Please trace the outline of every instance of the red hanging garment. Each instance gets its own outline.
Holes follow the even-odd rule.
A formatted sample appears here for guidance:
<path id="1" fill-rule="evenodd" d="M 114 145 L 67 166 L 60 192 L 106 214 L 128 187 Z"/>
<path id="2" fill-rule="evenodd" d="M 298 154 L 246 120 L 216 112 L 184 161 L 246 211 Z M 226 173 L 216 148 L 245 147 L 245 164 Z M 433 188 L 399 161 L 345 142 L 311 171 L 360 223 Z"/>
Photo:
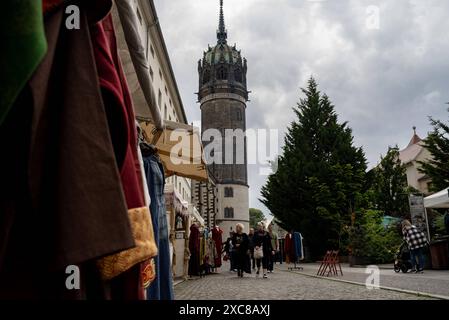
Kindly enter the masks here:
<path id="1" fill-rule="evenodd" d="M 46 37 L 48 45 L 47 53 L 18 100 L 5 122 L 0 128 L 0 143 L 9 156 L 0 158 L 0 184 L 4 193 L 0 200 L 0 298 L 13 299 L 83 299 L 89 296 L 90 286 L 84 275 L 96 278 L 94 273 L 85 272 L 88 263 L 101 257 L 131 248 L 135 245 L 127 214 L 127 210 L 108 126 L 107 118 L 101 97 L 87 18 L 90 11 L 83 7 L 80 11 L 80 29 L 75 31 L 66 29 L 64 7 L 45 18 Z M 81 265 L 81 290 L 68 290 L 65 286 L 67 265 Z"/>
<path id="2" fill-rule="evenodd" d="M 190 228 L 189 245 L 190 254 L 189 267 L 188 274 L 191 275 L 195 276 L 199 275 L 201 262 L 200 259 L 200 234 L 199 229 L 197 225 L 193 224 Z"/>
<path id="3" fill-rule="evenodd" d="M 105 19 L 91 26 L 92 40 L 102 95 L 107 115 L 116 158 L 120 171 L 121 181 L 127 204 L 128 210 L 145 207 L 143 192 L 142 177 L 137 151 L 137 132 L 134 113 L 131 98 L 118 53 L 114 28 L 111 13 Z M 146 267 L 139 263 L 112 280 L 112 299 L 144 299 L 144 294 L 142 276 L 142 270 Z"/>
<path id="4" fill-rule="evenodd" d="M 294 248 L 293 245 L 293 241 L 291 233 L 288 233 L 285 238 L 284 249 L 286 259 L 286 263 L 290 263 L 294 262 L 293 253 Z"/>
<path id="5" fill-rule="evenodd" d="M 222 237 L 223 231 L 222 229 L 218 227 L 214 227 L 212 230 L 212 239 L 214 240 L 216 248 L 217 255 L 216 255 L 214 263 L 215 267 L 217 268 L 221 267 L 222 263 L 221 255 L 222 249 Z"/>

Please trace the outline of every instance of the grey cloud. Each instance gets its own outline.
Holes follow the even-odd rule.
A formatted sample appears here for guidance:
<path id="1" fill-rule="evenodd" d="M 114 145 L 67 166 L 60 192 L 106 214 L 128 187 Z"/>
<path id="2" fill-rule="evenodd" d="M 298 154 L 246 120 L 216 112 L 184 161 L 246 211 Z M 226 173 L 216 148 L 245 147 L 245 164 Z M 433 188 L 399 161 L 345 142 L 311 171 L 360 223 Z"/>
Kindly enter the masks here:
<path id="1" fill-rule="evenodd" d="M 247 110 L 248 128 L 274 127 L 284 131 L 294 118 L 293 109 L 300 96 L 299 88 L 305 86 L 308 78 L 313 75 L 320 84 L 320 89 L 329 95 L 342 121 L 348 121 L 353 130 L 356 145 L 363 146 L 370 165 L 374 165 L 390 145 L 406 146 L 412 134 L 411 126 L 416 125 L 422 138 L 430 129 L 427 116 L 443 119 L 448 119 L 444 102 L 449 101 L 447 90 L 449 63 L 447 56 L 449 49 L 449 21 L 447 17 L 449 2 L 442 0 L 329 0 L 318 3 L 305 0 L 225 0 L 225 17 L 230 43 L 236 44 L 248 61 L 249 68 L 248 77 L 249 88 L 252 92 Z M 200 120 L 200 112 L 194 93 L 198 88 L 197 62 L 208 44 L 214 44 L 218 18 L 218 1 L 194 0 L 155 0 L 162 27 L 189 121 Z M 266 177 L 259 176 L 257 166 L 249 166 L 250 205 L 267 210 L 257 200 Z M 367 10 L 368 5 L 377 5 L 380 10 L 380 30 L 370 30 L 366 28 Z"/>

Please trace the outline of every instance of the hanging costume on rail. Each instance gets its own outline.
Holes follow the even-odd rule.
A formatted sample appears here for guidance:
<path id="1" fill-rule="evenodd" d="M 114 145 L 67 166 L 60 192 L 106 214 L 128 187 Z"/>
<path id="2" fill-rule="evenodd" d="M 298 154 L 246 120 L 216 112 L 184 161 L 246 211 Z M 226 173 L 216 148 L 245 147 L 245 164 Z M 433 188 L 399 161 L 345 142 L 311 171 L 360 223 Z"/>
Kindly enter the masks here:
<path id="1" fill-rule="evenodd" d="M 211 269 L 215 268 L 215 261 L 217 254 L 215 243 L 212 238 L 212 233 L 209 233 L 207 228 L 205 228 L 200 237 L 200 269 L 203 273 L 207 274 L 211 273 Z"/>
<path id="2" fill-rule="evenodd" d="M 0 203 L 0 298 L 85 299 L 90 297 L 90 289 L 102 287 L 99 275 L 95 273 L 94 261 L 98 258 L 131 248 L 135 245 L 110 135 L 106 112 L 101 98 L 87 15 L 90 11 L 82 7 L 80 11 L 80 29 L 75 31 L 66 29 L 64 18 L 64 6 L 45 19 L 45 25 L 48 50 L 43 60 L 19 96 L 0 129 L 0 143 L 3 149 L 8 151 L 8 157 L 0 157 L 1 183 L 3 192 Z M 81 269 L 81 290 L 67 290 L 65 286 L 65 268 L 69 265 L 79 265 Z M 85 270 L 93 270 L 88 279 L 84 277 Z"/>
<path id="3" fill-rule="evenodd" d="M 156 277 L 155 263 L 154 258 L 147 262 L 142 265 L 143 287 L 148 288 L 150 284 L 154 281 Z M 140 147 L 138 147 L 138 158 L 140 167 L 142 183 L 143 183 L 143 193 L 146 207 L 150 209 L 151 200 L 149 191 L 148 184 L 145 173 L 145 168 L 142 153 Z M 154 236 L 154 228 L 152 224 L 151 213 L 150 214 L 151 228 L 151 232 L 156 246 L 157 246 L 156 242 L 156 238 Z M 145 292 L 145 298 L 148 299 L 147 293 L 147 289 Z M 144 140 L 139 138 L 139 143 Z M 137 121 L 136 124 L 137 127 Z"/>
<path id="4" fill-rule="evenodd" d="M 144 299 L 144 288 L 142 276 L 142 271 L 149 262 L 149 259 L 155 256 L 157 252 L 150 217 L 149 209 L 145 205 L 143 193 L 142 175 L 137 153 L 137 132 L 134 113 L 130 95 L 126 81 L 118 55 L 116 39 L 111 14 L 107 15 L 102 21 L 91 26 L 92 40 L 100 85 L 105 108 L 107 115 L 116 158 L 120 171 L 122 185 L 124 192 L 136 242 L 136 248 L 107 260 L 105 265 L 103 260 L 99 263 L 102 270 L 112 263 L 119 273 L 111 282 L 112 292 L 112 299 Z M 151 241 L 142 232 L 149 234 L 148 228 L 151 224 Z"/>
<path id="5" fill-rule="evenodd" d="M 292 235 L 290 232 L 286 235 L 284 245 L 284 250 L 286 259 L 286 263 L 292 263 L 295 261 L 294 254 L 294 249 Z"/>
<path id="6" fill-rule="evenodd" d="M 303 240 L 302 235 L 298 232 L 294 232 L 292 236 L 293 246 L 293 256 L 294 260 L 291 262 L 297 262 L 304 259 Z"/>
<path id="7" fill-rule="evenodd" d="M 0 12 L 0 36 L 2 47 L 0 54 L 0 125 L 2 124 L 14 102 L 31 77 L 46 53 L 47 49 L 47 43 L 45 37 L 44 23 L 42 16 L 42 1 L 38 0 L 31 0 L 17 1 L 7 0 L 2 2 L 2 9 Z"/>
<path id="8" fill-rule="evenodd" d="M 216 248 L 217 255 L 215 258 L 214 268 L 220 268 L 222 264 L 221 254 L 222 250 L 222 238 L 223 230 L 217 226 L 215 226 L 212 230 L 212 239 L 214 240 Z"/>
<path id="9" fill-rule="evenodd" d="M 158 248 L 158 255 L 154 258 L 156 278 L 147 290 L 147 298 L 150 300 L 173 300 L 174 296 L 173 291 L 173 277 L 171 267 L 171 263 L 169 242 L 167 218 L 164 193 L 165 179 L 163 166 L 155 150 L 146 150 L 142 149 L 142 152 L 146 175 L 151 201 L 150 207 L 155 237 Z"/>
<path id="10" fill-rule="evenodd" d="M 190 252 L 189 269 L 188 274 L 191 276 L 198 276 L 200 271 L 200 232 L 198 227 L 196 224 L 192 224 L 191 228 L 190 226 L 189 247 Z"/>
<path id="11" fill-rule="evenodd" d="M 206 260 L 206 253 L 207 233 L 203 230 L 204 231 L 200 232 L 200 269 L 204 269 L 205 264 Z"/>
<path id="12" fill-rule="evenodd" d="M 209 237 L 207 241 L 207 254 L 209 258 L 209 264 L 211 268 L 217 268 L 216 263 L 218 254 L 217 251 L 216 244 L 212 237 Z"/>

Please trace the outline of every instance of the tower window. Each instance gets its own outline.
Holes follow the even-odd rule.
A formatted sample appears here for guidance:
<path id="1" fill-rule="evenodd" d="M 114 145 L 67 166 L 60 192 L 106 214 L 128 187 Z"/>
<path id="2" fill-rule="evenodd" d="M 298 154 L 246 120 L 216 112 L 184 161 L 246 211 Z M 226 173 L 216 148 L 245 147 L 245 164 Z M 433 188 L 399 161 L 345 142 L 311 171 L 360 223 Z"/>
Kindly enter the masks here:
<path id="1" fill-rule="evenodd" d="M 234 209 L 232 208 L 225 208 L 224 211 L 224 218 L 232 218 L 230 219 L 234 218 Z"/>
<path id="2" fill-rule="evenodd" d="M 241 110 L 237 109 L 236 111 L 235 109 L 235 118 L 237 121 L 241 121 L 242 119 L 242 114 Z"/>
<path id="3" fill-rule="evenodd" d="M 241 69 L 239 68 L 237 69 L 236 69 L 234 73 L 235 81 L 242 83 L 243 82 L 242 73 Z"/>
<path id="4" fill-rule="evenodd" d="M 231 187 L 225 187 L 224 192 L 224 196 L 227 197 L 233 197 L 233 188 Z"/>
<path id="5" fill-rule="evenodd" d="M 220 80 L 227 80 L 228 74 L 227 76 L 227 71 L 226 67 L 222 66 L 218 68 L 217 73 L 217 79 Z"/>
<path id="6" fill-rule="evenodd" d="M 205 70 L 203 74 L 203 84 L 204 84 L 210 81 L 210 72 L 209 70 Z"/>

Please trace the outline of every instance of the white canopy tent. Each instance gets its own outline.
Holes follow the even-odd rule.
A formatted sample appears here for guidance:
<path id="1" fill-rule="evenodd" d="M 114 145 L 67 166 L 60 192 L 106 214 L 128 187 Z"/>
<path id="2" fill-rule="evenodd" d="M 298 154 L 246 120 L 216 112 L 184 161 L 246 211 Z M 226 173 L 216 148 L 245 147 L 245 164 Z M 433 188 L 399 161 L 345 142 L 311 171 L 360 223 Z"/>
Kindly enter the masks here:
<path id="1" fill-rule="evenodd" d="M 424 204 L 425 208 L 449 208 L 449 188 L 440 191 L 425 198 L 424 199 Z"/>

